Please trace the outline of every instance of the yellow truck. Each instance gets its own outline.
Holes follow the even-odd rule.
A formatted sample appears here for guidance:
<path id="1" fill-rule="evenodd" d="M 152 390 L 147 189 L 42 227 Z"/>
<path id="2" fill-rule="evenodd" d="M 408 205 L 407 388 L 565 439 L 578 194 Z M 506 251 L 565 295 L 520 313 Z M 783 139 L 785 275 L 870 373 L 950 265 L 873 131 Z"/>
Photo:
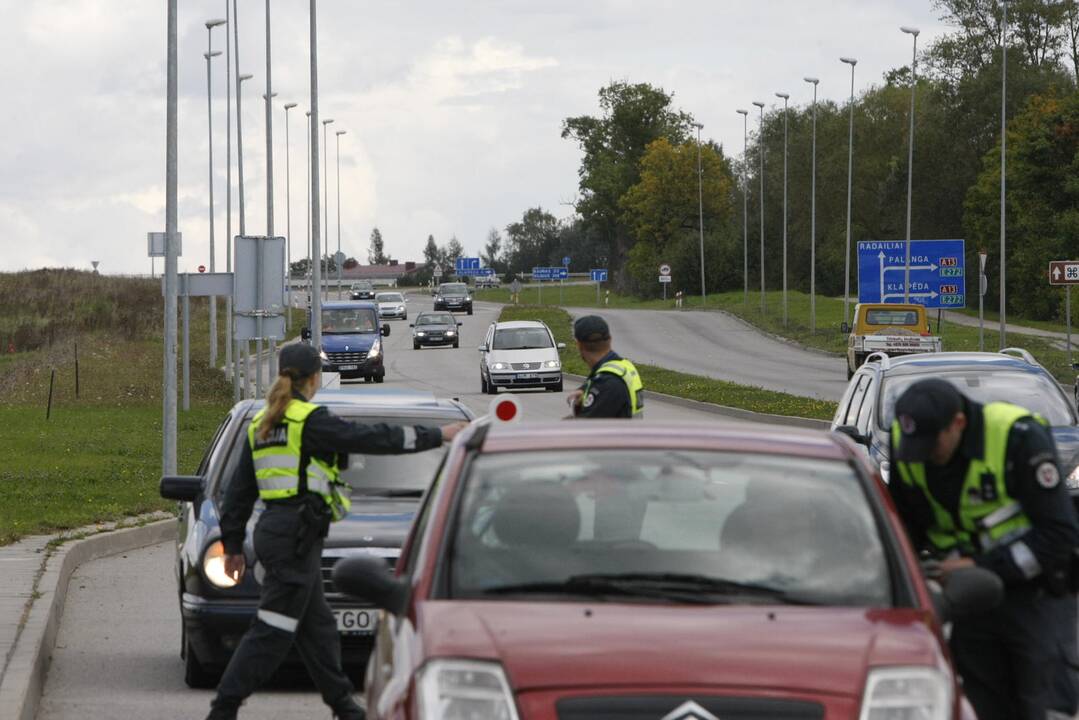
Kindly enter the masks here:
<path id="1" fill-rule="evenodd" d="M 923 305 L 890 303 L 884 304 L 859 303 L 855 306 L 853 327 L 843 324 L 842 332 L 849 333 L 847 356 L 847 374 L 848 380 L 871 353 L 882 352 L 890 356 L 941 351 L 941 338 L 931 334 L 926 310 Z"/>

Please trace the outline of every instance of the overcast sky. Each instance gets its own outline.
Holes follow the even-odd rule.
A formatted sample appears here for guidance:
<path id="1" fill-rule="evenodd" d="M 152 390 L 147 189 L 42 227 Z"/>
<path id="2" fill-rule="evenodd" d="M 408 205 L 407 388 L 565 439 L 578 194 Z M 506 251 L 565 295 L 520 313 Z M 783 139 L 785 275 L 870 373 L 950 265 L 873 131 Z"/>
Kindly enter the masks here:
<path id="1" fill-rule="evenodd" d="M 803 75 L 819 76 L 821 97 L 843 101 L 849 93 L 849 70 L 837 57 L 856 56 L 858 90 L 880 82 L 884 71 L 910 62 L 911 42 L 897 27 L 905 23 L 921 27 L 923 44 L 944 31 L 929 0 L 445 0 L 321 0 L 318 11 L 320 114 L 340 130 L 341 249 L 365 262 L 369 233 L 379 226 L 389 254 L 401 260 L 419 259 L 428 233 L 442 244 L 454 233 L 469 251 L 478 252 L 490 227 L 503 228 L 534 205 L 568 217 L 577 189 L 578 148 L 559 134 L 563 117 L 597 113 L 596 91 L 612 79 L 653 83 L 675 94 L 675 104 L 704 122 L 704 133 L 737 154 L 742 146 L 742 120 L 734 110 L 758 99 L 775 103 L 774 91 L 786 91 L 800 104 L 813 97 Z M 0 0 L 4 110 L 0 117 L 0 271 L 53 266 L 88 267 L 93 259 L 108 273 L 148 273 L 145 232 L 164 229 L 166 3 L 162 0 Z M 209 263 L 208 148 L 204 21 L 224 16 L 226 0 L 183 0 L 179 3 L 180 129 L 179 224 L 185 240 L 181 271 Z M 276 234 L 286 231 L 285 102 L 300 103 L 290 114 L 293 256 L 299 256 L 305 243 L 305 122 L 309 104 L 308 1 L 273 0 L 273 120 Z M 245 84 L 243 115 L 247 234 L 266 231 L 265 1 L 239 0 L 240 68 L 255 79 Z M 225 269 L 225 67 L 222 56 L 212 61 L 217 268 Z M 330 132 L 329 237 L 331 251 L 337 246 L 335 138 Z M 214 30 L 214 49 L 225 49 L 224 27 Z M 237 192 L 233 189 L 233 233 L 238 233 Z"/>

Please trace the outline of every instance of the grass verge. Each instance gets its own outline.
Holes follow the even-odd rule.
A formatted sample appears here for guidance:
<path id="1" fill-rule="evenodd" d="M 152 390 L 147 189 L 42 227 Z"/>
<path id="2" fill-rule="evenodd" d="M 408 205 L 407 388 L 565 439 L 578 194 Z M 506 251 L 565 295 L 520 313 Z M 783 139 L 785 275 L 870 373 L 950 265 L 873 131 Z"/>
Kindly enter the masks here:
<path id="1" fill-rule="evenodd" d="M 836 403 L 797 396 L 666 369 L 651 365 L 637 365 L 646 389 L 655 392 L 767 414 L 830 420 L 836 410 Z M 567 348 L 562 358 L 564 372 L 588 376 L 589 369 L 576 352 L 572 335 L 572 319 L 566 311 L 558 307 L 518 305 L 503 308 L 499 321 L 526 320 L 541 320 L 551 328 L 557 342 L 566 342 Z"/>

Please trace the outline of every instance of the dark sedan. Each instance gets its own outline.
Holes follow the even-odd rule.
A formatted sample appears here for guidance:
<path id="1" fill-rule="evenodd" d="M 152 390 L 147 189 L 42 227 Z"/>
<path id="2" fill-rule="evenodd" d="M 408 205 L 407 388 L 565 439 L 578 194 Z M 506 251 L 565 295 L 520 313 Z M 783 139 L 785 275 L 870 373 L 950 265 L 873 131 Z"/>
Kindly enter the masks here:
<path id="1" fill-rule="evenodd" d="M 162 478 L 161 493 L 167 498 L 180 500 L 175 573 L 181 622 L 181 654 L 185 662 L 185 680 L 190 687 L 213 687 L 235 647 L 254 618 L 259 590 L 255 572 L 245 574 L 238 586 L 225 574 L 218 519 L 225 486 L 233 475 L 251 418 L 263 406 L 263 401 L 243 401 L 235 406 L 221 424 L 194 477 Z M 352 515 L 332 526 L 324 547 L 323 560 L 326 594 L 338 622 L 345 665 L 361 669 L 368 657 L 379 614 L 370 605 L 342 597 L 329 582 L 329 571 L 339 558 L 360 554 L 381 558 L 390 568 L 394 566 L 420 500 L 444 456 L 442 449 L 409 455 L 352 455 L 342 477 L 352 488 Z M 353 421 L 440 425 L 474 417 L 465 406 L 424 393 L 365 389 L 361 394 L 348 391 L 321 391 L 314 401 L 331 408 L 334 413 Z M 250 535 L 262 507 L 259 502 L 248 526 L 245 553 L 249 567 L 256 567 Z"/>
<path id="2" fill-rule="evenodd" d="M 434 346 L 451 345 L 455 348 L 459 347 L 459 330 L 461 323 L 456 321 L 453 315 L 447 312 L 423 312 L 416 317 L 415 322 L 411 324 L 414 349 L 419 349 L 424 346 Z"/>

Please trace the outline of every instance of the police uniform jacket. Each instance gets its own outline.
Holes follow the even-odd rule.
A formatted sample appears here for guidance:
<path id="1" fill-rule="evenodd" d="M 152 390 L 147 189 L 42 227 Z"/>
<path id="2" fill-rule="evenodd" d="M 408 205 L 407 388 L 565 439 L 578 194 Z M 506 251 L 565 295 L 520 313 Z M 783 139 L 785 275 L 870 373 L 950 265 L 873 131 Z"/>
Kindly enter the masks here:
<path id="1" fill-rule="evenodd" d="M 575 412 L 575 417 L 586 418 L 629 418 L 633 417 L 631 400 L 626 382 L 614 374 L 597 371 L 607 362 L 623 359 L 613 350 L 596 363 L 581 390 L 589 389 L 581 398 L 580 403 Z"/>

